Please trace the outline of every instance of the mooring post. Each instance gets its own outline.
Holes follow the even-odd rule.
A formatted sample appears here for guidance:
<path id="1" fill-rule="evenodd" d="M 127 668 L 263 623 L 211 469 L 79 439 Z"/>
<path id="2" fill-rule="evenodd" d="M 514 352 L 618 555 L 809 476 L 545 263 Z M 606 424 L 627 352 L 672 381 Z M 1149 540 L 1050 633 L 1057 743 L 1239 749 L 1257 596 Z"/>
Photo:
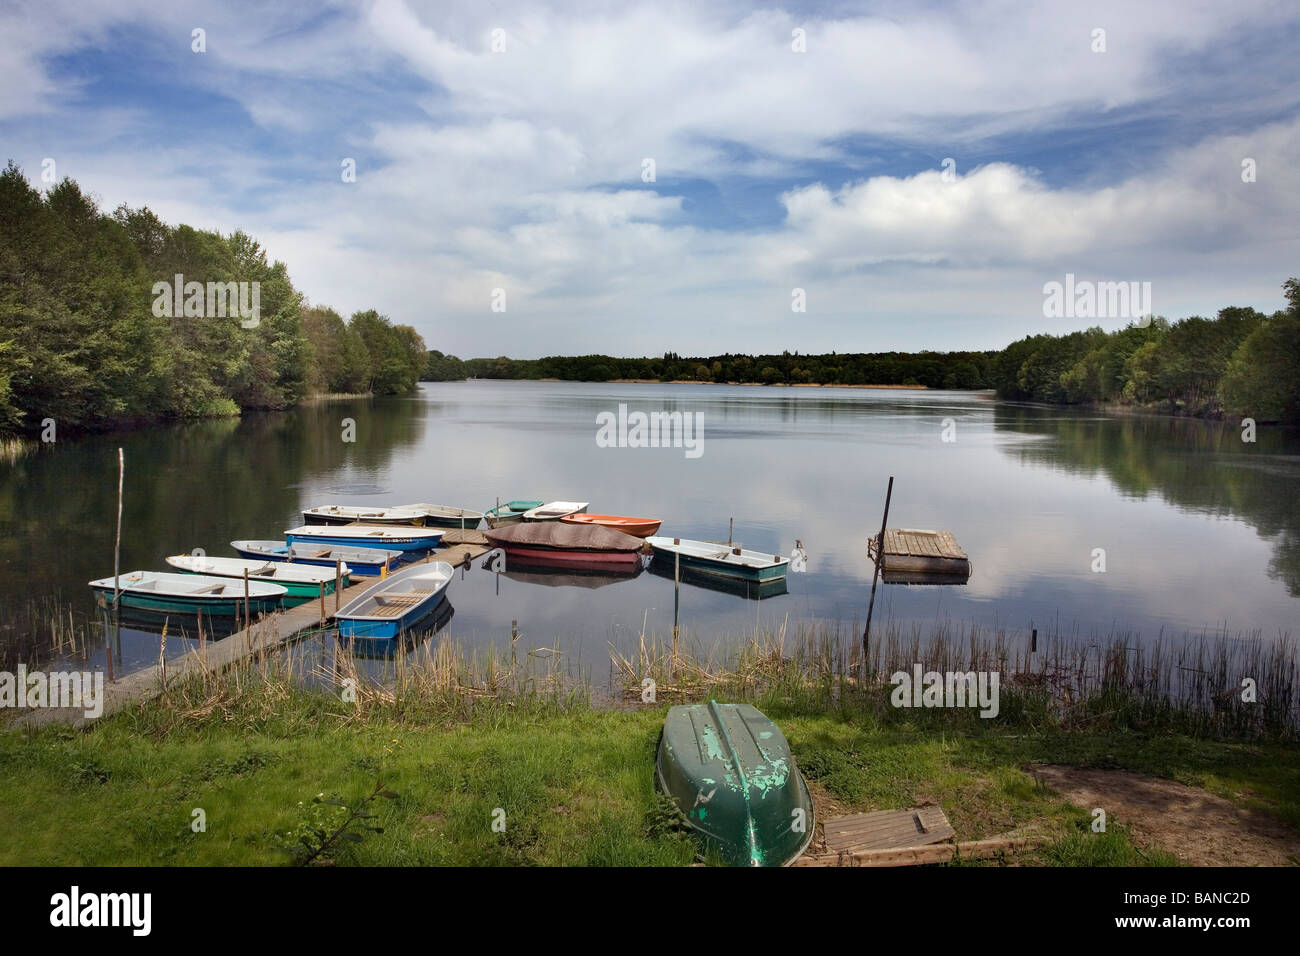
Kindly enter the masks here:
<path id="1" fill-rule="evenodd" d="M 251 647 L 250 638 L 247 632 L 250 624 L 250 590 L 248 569 L 245 566 L 243 575 L 244 579 L 244 617 L 246 644 Z"/>
<path id="2" fill-rule="evenodd" d="M 324 586 L 324 581 L 321 581 L 319 585 L 320 613 L 320 625 L 324 627 L 326 620 L 325 593 Z"/>
<path id="3" fill-rule="evenodd" d="M 887 494 L 881 528 L 877 542 L 876 554 L 871 593 L 867 618 L 863 636 L 864 661 L 869 669 L 870 664 L 869 655 L 869 634 L 874 606 L 874 601 L 878 578 L 883 565 L 884 557 L 885 536 L 892 493 L 894 477 L 890 476 L 887 489 Z"/>
<path id="4" fill-rule="evenodd" d="M 674 615 L 672 660 L 670 676 L 675 676 L 675 671 L 678 655 L 679 621 L 680 587 L 680 552 L 674 552 Z"/>
<path id="5" fill-rule="evenodd" d="M 109 641 L 106 655 L 107 665 L 107 678 L 110 683 L 114 682 L 112 659 L 113 643 L 120 644 L 120 550 L 124 477 L 124 458 L 123 449 L 118 447 L 119 471 L 116 534 L 114 558 L 114 636 Z"/>
<path id="6" fill-rule="evenodd" d="M 342 575 L 341 571 L 342 561 L 336 558 L 335 596 L 335 611 L 339 611 L 340 605 L 341 579 Z"/>

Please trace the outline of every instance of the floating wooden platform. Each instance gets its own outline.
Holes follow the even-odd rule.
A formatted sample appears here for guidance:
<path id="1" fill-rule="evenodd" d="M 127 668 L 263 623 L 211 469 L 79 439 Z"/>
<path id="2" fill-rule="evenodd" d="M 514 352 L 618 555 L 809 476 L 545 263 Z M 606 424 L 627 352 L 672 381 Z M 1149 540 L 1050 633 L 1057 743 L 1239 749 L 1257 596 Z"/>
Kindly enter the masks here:
<path id="1" fill-rule="evenodd" d="M 330 625 L 328 619 L 335 609 L 345 605 L 381 579 L 374 576 L 354 576 L 352 585 L 335 595 L 326 595 L 323 621 L 321 601 L 315 599 L 293 608 L 277 611 L 259 618 L 247 628 L 215 641 L 206 641 L 201 654 L 195 651 L 166 663 L 166 679 L 169 684 L 195 673 L 216 673 L 256 654 L 277 649 Z M 153 699 L 163 693 L 162 670 L 157 664 L 130 673 L 104 685 L 103 717 L 107 716 L 135 702 Z M 490 551 L 486 538 L 477 530 L 453 530 L 444 535 L 441 546 L 416 563 L 444 561 L 457 568 Z M 12 724 L 16 726 L 38 726 L 60 722 L 80 726 L 89 723 L 82 710 L 44 708 L 21 714 Z"/>
<path id="2" fill-rule="evenodd" d="M 895 529 L 886 529 L 881 571 L 888 583 L 932 583 L 926 579 L 906 580 L 909 575 L 946 575 L 963 578 L 968 577 L 972 571 L 969 557 L 959 545 L 951 532 L 916 529 Z M 876 561 L 877 540 L 874 535 L 868 542 L 868 554 Z M 899 578 L 896 582 L 890 580 L 891 573 Z"/>

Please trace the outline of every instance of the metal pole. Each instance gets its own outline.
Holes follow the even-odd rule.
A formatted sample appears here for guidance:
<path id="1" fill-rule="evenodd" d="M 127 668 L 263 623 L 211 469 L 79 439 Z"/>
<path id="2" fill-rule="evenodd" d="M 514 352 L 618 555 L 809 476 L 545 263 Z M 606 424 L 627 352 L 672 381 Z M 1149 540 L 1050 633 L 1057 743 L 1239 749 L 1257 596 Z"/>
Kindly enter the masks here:
<path id="1" fill-rule="evenodd" d="M 887 494 L 881 528 L 877 543 L 875 563 L 869 607 L 863 637 L 864 662 L 869 665 L 869 635 L 878 577 L 884 562 L 884 541 L 892 492 L 894 477 L 890 476 L 887 490 Z"/>

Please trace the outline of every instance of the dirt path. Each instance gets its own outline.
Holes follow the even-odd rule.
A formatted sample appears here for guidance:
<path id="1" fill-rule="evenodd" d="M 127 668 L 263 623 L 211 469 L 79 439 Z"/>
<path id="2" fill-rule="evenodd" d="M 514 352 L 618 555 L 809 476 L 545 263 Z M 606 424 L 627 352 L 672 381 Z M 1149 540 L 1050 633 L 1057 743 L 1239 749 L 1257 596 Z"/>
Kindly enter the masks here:
<path id="1" fill-rule="evenodd" d="M 1191 865 L 1258 865 L 1285 866 L 1300 863 L 1300 834 L 1264 812 L 1245 809 L 1206 791 L 1167 780 L 1142 776 L 1131 772 L 1055 766 L 1030 767 L 1031 774 L 1061 795 L 1067 801 L 1088 810 L 1101 807 L 1109 819 L 1129 826 L 1136 844 L 1143 848 L 1156 846 L 1177 856 L 1181 862 Z"/>

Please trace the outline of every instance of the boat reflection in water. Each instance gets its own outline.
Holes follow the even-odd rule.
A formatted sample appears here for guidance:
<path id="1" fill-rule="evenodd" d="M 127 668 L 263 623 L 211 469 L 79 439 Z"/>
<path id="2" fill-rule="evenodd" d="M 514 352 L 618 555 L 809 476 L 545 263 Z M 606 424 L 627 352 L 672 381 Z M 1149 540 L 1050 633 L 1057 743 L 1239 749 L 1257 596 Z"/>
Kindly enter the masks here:
<path id="1" fill-rule="evenodd" d="M 414 652 L 449 624 L 455 612 L 450 600 L 444 597 L 432 610 L 429 615 L 419 621 L 399 637 L 344 637 L 334 633 L 339 647 L 350 649 L 354 658 L 370 660 L 394 660 L 400 653 L 404 655 Z"/>
<path id="2" fill-rule="evenodd" d="M 567 568 L 555 568 L 538 565 L 530 565 L 516 560 L 509 563 L 510 570 L 499 572 L 494 571 L 489 562 L 480 566 L 498 575 L 498 584 L 501 577 L 521 583 L 552 587 L 569 587 L 593 589 L 637 578 L 643 568 L 639 563 L 624 571 L 598 571 Z"/>
<path id="3" fill-rule="evenodd" d="M 769 581 L 757 582 L 726 578 L 702 572 L 684 565 L 680 569 L 680 580 L 684 584 L 709 590 L 732 594 L 751 600 L 762 600 L 788 593 L 787 579 L 783 577 Z M 674 580 L 674 562 L 671 556 L 657 554 L 650 564 L 649 569 L 652 574 Z"/>

